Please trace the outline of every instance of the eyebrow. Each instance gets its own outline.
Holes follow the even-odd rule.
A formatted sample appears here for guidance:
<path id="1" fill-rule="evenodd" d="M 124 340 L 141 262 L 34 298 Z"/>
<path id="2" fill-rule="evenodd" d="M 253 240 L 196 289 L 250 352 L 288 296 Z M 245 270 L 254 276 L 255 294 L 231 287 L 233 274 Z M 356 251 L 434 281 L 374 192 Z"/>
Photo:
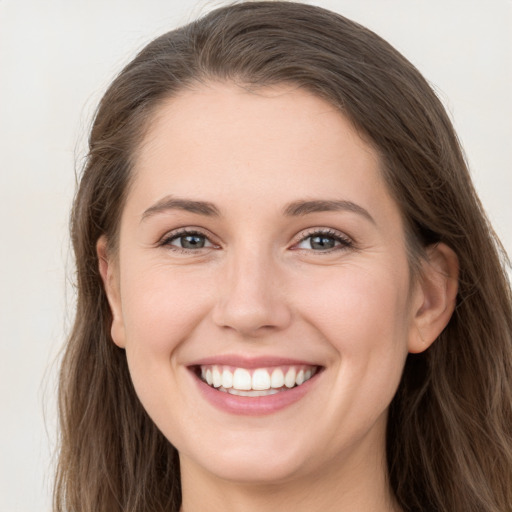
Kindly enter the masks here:
<path id="1" fill-rule="evenodd" d="M 154 215 L 160 213 L 170 210 L 181 210 L 207 216 L 220 216 L 220 213 L 218 209 L 213 203 L 202 201 L 183 199 L 170 196 L 166 196 L 144 211 L 141 218 L 141 222 Z"/>
<path id="2" fill-rule="evenodd" d="M 374 224 L 376 224 L 375 220 L 365 208 L 353 202 L 345 200 L 299 200 L 291 203 L 285 207 L 284 212 L 285 216 L 302 216 L 317 212 L 346 211 L 361 215 Z"/>
<path id="3" fill-rule="evenodd" d="M 288 204 L 284 209 L 284 216 L 304 216 L 313 213 L 323 212 L 346 211 L 352 212 L 361 215 L 371 222 L 375 224 L 375 221 L 368 211 L 359 205 L 353 202 L 345 200 L 299 200 Z M 218 217 L 221 215 L 219 210 L 214 204 L 210 202 L 178 198 L 171 196 L 166 196 L 144 211 L 141 222 L 154 215 L 170 210 L 176 209 L 211 217 L 212 216 Z"/>

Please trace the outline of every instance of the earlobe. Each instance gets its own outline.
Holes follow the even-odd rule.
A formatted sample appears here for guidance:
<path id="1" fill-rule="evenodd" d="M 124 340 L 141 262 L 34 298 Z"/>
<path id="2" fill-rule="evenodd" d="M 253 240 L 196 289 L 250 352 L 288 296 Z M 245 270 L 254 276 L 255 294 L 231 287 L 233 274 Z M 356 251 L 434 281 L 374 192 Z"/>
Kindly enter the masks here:
<path id="1" fill-rule="evenodd" d="M 448 323 L 455 308 L 458 289 L 458 259 L 454 251 L 444 243 L 438 243 L 427 248 L 427 256 L 422 262 L 420 274 L 418 280 L 416 293 L 419 298 L 415 306 L 413 322 L 409 342 L 409 352 L 414 353 L 423 352 L 436 340 Z"/>
<path id="2" fill-rule="evenodd" d="M 102 235 L 98 240 L 96 245 L 96 249 L 98 260 L 99 270 L 112 315 L 111 335 L 115 344 L 121 348 L 125 348 L 125 343 L 124 328 L 120 296 L 120 292 L 117 273 L 115 269 L 115 264 L 108 252 L 108 245 L 106 236 Z"/>

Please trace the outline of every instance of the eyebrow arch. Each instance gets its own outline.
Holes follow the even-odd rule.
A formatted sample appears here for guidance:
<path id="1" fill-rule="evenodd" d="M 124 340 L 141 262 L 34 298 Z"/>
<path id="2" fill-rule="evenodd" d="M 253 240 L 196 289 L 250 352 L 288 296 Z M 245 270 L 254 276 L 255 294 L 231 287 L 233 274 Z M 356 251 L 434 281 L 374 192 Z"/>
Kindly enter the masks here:
<path id="1" fill-rule="evenodd" d="M 349 211 L 361 215 L 374 224 L 376 224 L 374 219 L 367 210 L 357 204 L 350 201 L 342 200 L 298 200 L 287 205 L 284 210 L 284 214 L 287 216 L 302 216 L 318 212 L 341 211 Z"/>
<path id="2" fill-rule="evenodd" d="M 166 196 L 144 211 L 141 218 L 141 222 L 154 215 L 163 212 L 176 209 L 207 216 L 220 216 L 220 213 L 217 207 L 213 204 L 209 202 L 186 199 L 178 198 L 171 196 Z"/>

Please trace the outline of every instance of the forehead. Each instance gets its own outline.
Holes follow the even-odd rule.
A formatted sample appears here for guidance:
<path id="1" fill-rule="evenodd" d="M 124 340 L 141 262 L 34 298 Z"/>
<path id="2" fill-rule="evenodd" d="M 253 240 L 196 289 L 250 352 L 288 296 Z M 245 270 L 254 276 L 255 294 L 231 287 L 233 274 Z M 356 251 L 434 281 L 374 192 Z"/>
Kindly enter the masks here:
<path id="1" fill-rule="evenodd" d="M 317 147 L 322 140 L 327 145 L 333 141 L 341 150 L 340 139 L 350 139 L 351 144 L 375 159 L 377 154 L 359 136 L 349 120 L 335 107 L 323 99 L 298 86 L 282 85 L 260 88 L 248 88 L 229 83 L 210 83 L 183 90 L 176 95 L 163 101 L 155 112 L 138 153 L 143 157 L 162 148 L 158 145 L 173 143 L 171 139 L 204 145 L 218 142 L 218 138 L 229 136 L 233 144 L 230 150 L 248 153 L 251 148 L 259 153 L 279 141 L 285 150 L 287 142 L 298 148 L 298 143 L 307 141 L 311 144 L 299 148 L 303 151 Z M 235 146 L 236 141 L 243 141 L 245 146 Z M 343 149 L 347 150 L 349 146 L 345 145 Z"/>
<path id="2" fill-rule="evenodd" d="M 327 199 L 348 199 L 369 204 L 389 197 L 382 176 L 379 159 L 372 147 L 361 139 L 349 120 L 328 102 L 308 92 L 292 86 L 281 86 L 250 91 L 234 84 L 216 83 L 185 90 L 176 96 L 165 101 L 156 111 L 136 156 L 132 190 L 129 195 L 137 195 L 142 209 L 146 204 L 168 194 L 183 196 L 194 195 L 196 199 L 217 200 L 232 204 L 238 201 L 247 205 L 257 201 L 260 205 L 296 201 L 297 196 Z"/>

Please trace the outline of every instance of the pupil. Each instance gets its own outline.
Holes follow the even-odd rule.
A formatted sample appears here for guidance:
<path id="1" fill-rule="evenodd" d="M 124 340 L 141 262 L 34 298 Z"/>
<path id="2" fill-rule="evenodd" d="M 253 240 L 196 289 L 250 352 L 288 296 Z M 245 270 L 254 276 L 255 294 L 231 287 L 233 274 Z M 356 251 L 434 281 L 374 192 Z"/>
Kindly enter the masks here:
<path id="1" fill-rule="evenodd" d="M 324 250 L 333 248 L 335 244 L 335 240 L 331 237 L 321 236 L 313 236 L 310 243 L 312 249 L 320 249 Z"/>
<path id="2" fill-rule="evenodd" d="M 182 237 L 181 242 L 182 247 L 185 248 L 189 249 L 202 248 L 204 247 L 205 243 L 204 237 L 203 237 L 199 235 L 187 235 Z"/>

